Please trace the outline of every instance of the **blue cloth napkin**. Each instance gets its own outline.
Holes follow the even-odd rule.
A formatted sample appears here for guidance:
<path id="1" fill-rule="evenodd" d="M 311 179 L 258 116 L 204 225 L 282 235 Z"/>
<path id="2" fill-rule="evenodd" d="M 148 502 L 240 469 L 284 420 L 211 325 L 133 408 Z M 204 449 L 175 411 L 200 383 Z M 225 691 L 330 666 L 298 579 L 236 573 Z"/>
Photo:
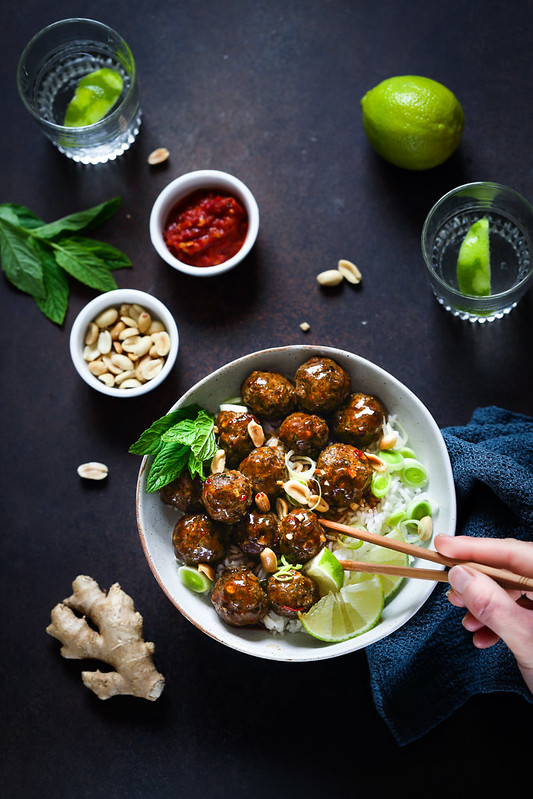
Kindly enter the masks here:
<path id="1" fill-rule="evenodd" d="M 390 636 L 367 648 L 372 690 L 376 708 L 401 746 L 420 737 L 449 716 L 475 694 L 495 692 L 515 692 L 531 703 L 533 698 L 522 678 L 511 653 L 503 642 L 484 650 L 477 650 L 472 643 L 472 636 L 460 624 L 466 610 L 453 607 L 446 598 L 447 584 L 439 583 L 420 611 L 406 624 Z M 466 426 L 445 428 L 442 432 L 451 459 L 458 504 L 458 520 L 456 534 L 487 537 L 513 537 L 531 541 L 533 525 L 533 418 L 492 406 L 477 409 Z"/>

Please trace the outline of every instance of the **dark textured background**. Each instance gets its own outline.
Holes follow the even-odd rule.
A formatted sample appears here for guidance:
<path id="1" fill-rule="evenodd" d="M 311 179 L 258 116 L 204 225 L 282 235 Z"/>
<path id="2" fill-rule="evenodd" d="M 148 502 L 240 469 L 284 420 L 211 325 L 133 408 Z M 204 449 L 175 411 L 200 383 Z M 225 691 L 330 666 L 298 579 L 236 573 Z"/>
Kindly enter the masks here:
<path id="1" fill-rule="evenodd" d="M 93 392 L 72 370 L 67 339 L 75 314 L 94 293 L 75 285 L 64 327 L 56 327 L 2 277 L 2 556 L 2 795 L 9 797 L 163 798 L 197 793 L 205 797 L 323 795 L 343 788 L 383 796 L 403 785 L 409 793 L 443 795 L 455 787 L 451 777 L 460 762 L 473 762 L 477 776 L 468 778 L 477 789 L 492 785 L 481 763 L 516 759 L 531 709 L 514 695 L 477 697 L 420 741 L 399 749 L 373 706 L 364 651 L 323 663 L 281 664 L 247 658 L 213 642 L 182 618 L 161 592 L 148 567 L 137 536 L 134 501 L 139 460 L 126 451 L 142 431 L 196 381 L 229 360 L 259 348 L 303 342 L 337 346 L 360 354 L 394 374 L 423 400 L 441 427 L 465 423 L 476 406 L 494 404 L 531 414 L 531 292 L 507 319 L 478 327 L 456 320 L 439 307 L 426 284 L 419 237 L 426 212 L 444 192 L 465 181 L 490 180 L 507 184 L 532 199 L 531 136 L 533 118 L 531 40 L 533 4 L 519 0 L 380 1 L 148 2 L 22 2 L 1 12 L 1 200 L 25 204 L 48 221 L 120 194 L 123 208 L 95 235 L 129 253 L 134 269 L 116 273 L 119 284 L 152 292 L 173 310 L 182 342 L 173 375 L 148 397 L 121 403 Z M 97 18 L 117 29 L 132 47 L 140 73 L 144 122 L 136 145 L 116 163 L 84 168 L 59 155 L 37 129 L 16 95 L 15 68 L 24 45 L 44 24 L 73 15 Z M 71 582 L 79 572 L 92 575 L 104 589 L 118 580 L 144 616 L 146 638 L 156 643 L 156 663 L 168 680 L 164 695 L 154 704 L 123 697 L 102 703 L 80 684 L 81 663 L 61 660 L 58 643 L 44 634 L 52 606 L 70 593 Z M 219 279 L 199 280 L 179 275 L 158 258 L 149 241 L 148 216 L 158 192 L 174 177 L 196 168 L 217 168 L 237 174 L 254 192 L 261 211 L 261 234 L 244 265 Z M 465 110 L 466 126 L 460 149 L 441 167 L 419 175 L 390 167 L 372 152 L 362 129 L 359 101 L 364 92 L 388 76 L 410 73 L 435 78 L 455 92 Z M 356 261 L 364 276 L 362 286 L 321 291 L 314 276 L 342 257 Z M 88 487 L 77 478 L 76 465 L 90 459 L 106 461 L 111 472 L 106 483 Z M 157 146 L 168 146 L 172 158 L 158 170 L 147 167 L 146 156 Z M 312 326 L 306 335 L 298 327 L 304 319 Z"/>

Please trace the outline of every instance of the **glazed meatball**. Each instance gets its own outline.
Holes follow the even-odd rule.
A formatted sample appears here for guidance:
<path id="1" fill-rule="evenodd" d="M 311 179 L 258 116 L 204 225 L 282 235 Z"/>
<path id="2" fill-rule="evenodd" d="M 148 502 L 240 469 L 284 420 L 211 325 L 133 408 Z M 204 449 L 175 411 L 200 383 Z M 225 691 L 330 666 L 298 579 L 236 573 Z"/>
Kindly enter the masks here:
<path id="1" fill-rule="evenodd" d="M 299 564 L 304 563 L 314 557 L 326 543 L 326 537 L 316 514 L 309 510 L 298 508 L 288 513 L 280 522 L 280 550 L 290 563 Z"/>
<path id="2" fill-rule="evenodd" d="M 342 442 L 351 444 L 357 447 L 366 447 L 381 437 L 383 424 L 387 418 L 387 411 L 382 402 L 375 396 L 358 392 L 350 395 L 340 408 L 335 411 L 332 420 L 332 427 L 336 437 Z"/>
<path id="3" fill-rule="evenodd" d="M 278 432 L 280 440 L 289 450 L 293 450 L 296 454 L 314 457 L 326 446 L 329 436 L 329 429 L 325 420 L 314 414 L 308 414 L 298 411 L 289 415 L 282 423 Z"/>
<path id="4" fill-rule="evenodd" d="M 219 561 L 224 556 L 226 540 L 226 530 L 223 525 L 213 520 L 205 514 L 189 514 L 182 517 L 174 527 L 172 542 L 176 559 L 188 565 L 195 565 L 201 563 L 213 563 Z"/>
<path id="5" fill-rule="evenodd" d="M 214 585 L 211 596 L 212 603 L 217 613 L 223 621 L 232 626 L 238 626 L 253 625 L 260 621 L 267 611 L 268 605 L 266 593 L 259 579 L 250 569 L 243 567 L 226 569 Z"/>
<path id="6" fill-rule="evenodd" d="M 298 368 L 295 375 L 295 386 L 298 404 L 301 409 L 318 414 L 328 414 L 338 407 L 348 395 L 351 389 L 351 382 L 349 374 L 333 360 L 327 357 L 314 356 L 307 361 Z"/>
<path id="7" fill-rule="evenodd" d="M 291 571 L 283 575 L 283 580 L 278 579 L 274 574 L 267 581 L 267 597 L 271 608 L 279 615 L 293 619 L 298 617 L 298 612 L 305 612 L 321 598 L 317 584 L 309 577 L 298 570 L 292 569 Z"/>
<path id="8" fill-rule="evenodd" d="M 188 471 L 185 471 L 174 480 L 160 489 L 160 496 L 163 502 L 174 507 L 184 513 L 193 513 L 202 510 L 203 506 L 201 501 L 202 487 L 202 480 L 197 475 L 193 480 Z"/>
<path id="9" fill-rule="evenodd" d="M 220 411 L 215 422 L 215 426 L 218 430 L 218 446 L 226 452 L 226 466 L 229 468 L 236 468 L 240 462 L 250 453 L 254 446 L 253 442 L 248 432 L 248 425 L 252 422 L 258 422 L 255 416 L 246 412 Z"/>
<path id="10" fill-rule="evenodd" d="M 349 507 L 351 503 L 359 501 L 370 484 L 372 473 L 372 468 L 366 456 L 359 450 L 351 445 L 340 443 L 336 443 L 325 448 L 319 456 L 315 473 L 320 483 L 323 497 L 331 507 L 340 509 Z"/>
<path id="11" fill-rule="evenodd" d="M 263 512 L 256 510 L 252 510 L 233 528 L 232 535 L 233 539 L 239 548 L 245 553 L 253 556 L 258 555 L 262 552 L 265 547 L 272 549 L 277 548 L 279 540 L 279 521 L 277 515 L 272 512 Z"/>
<path id="12" fill-rule="evenodd" d="M 255 493 L 262 492 L 272 497 L 280 494 L 282 490 L 282 484 L 285 478 L 285 461 L 281 454 L 275 449 L 271 447 L 266 446 L 253 449 L 249 455 L 240 463 L 239 470 L 249 478 Z"/>
<path id="13" fill-rule="evenodd" d="M 296 394 L 294 386 L 288 379 L 279 373 L 266 371 L 254 371 L 247 377 L 242 386 L 241 391 L 242 401 L 258 416 L 268 420 L 273 420 L 282 418 L 296 409 Z"/>
<path id="14" fill-rule="evenodd" d="M 237 470 L 226 470 L 222 472 L 213 474 L 206 478 L 203 485 L 202 500 L 205 508 L 210 517 L 214 520 L 230 524 L 240 521 L 246 513 L 252 502 L 253 495 L 251 482 L 247 476 Z"/>

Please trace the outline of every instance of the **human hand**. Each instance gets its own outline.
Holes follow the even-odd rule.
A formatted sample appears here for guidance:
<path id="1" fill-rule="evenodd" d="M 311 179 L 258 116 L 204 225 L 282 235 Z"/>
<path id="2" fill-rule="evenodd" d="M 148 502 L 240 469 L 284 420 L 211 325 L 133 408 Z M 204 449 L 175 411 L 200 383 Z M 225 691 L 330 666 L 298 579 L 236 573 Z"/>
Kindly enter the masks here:
<path id="1" fill-rule="evenodd" d="M 460 565 L 451 568 L 449 574 L 451 589 L 447 596 L 453 605 L 466 608 L 468 612 L 463 619 L 464 628 L 473 633 L 473 644 L 481 649 L 490 647 L 501 638 L 512 652 L 528 688 L 533 692 L 533 593 L 523 595 L 519 590 L 505 590 L 489 577 L 474 569 Z M 476 538 L 478 537 L 437 535 L 434 542 L 436 548 L 442 555 L 456 559 L 468 560 L 506 569 L 533 578 L 533 543 L 510 539 Z"/>

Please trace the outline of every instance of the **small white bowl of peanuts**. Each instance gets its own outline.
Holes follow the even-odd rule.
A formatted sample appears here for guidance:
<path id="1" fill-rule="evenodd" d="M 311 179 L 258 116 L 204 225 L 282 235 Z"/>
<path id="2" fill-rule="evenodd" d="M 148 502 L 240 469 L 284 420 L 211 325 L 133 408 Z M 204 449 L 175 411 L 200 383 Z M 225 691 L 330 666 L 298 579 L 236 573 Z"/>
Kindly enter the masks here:
<path id="1" fill-rule="evenodd" d="M 109 396 L 127 398 L 140 396 L 156 388 L 169 374 L 175 362 L 179 346 L 179 334 L 174 318 L 163 303 L 149 294 L 136 289 L 119 289 L 101 294 L 91 301 L 80 311 L 73 324 L 70 335 L 70 351 L 72 360 L 78 373 L 85 382 L 94 389 Z"/>

